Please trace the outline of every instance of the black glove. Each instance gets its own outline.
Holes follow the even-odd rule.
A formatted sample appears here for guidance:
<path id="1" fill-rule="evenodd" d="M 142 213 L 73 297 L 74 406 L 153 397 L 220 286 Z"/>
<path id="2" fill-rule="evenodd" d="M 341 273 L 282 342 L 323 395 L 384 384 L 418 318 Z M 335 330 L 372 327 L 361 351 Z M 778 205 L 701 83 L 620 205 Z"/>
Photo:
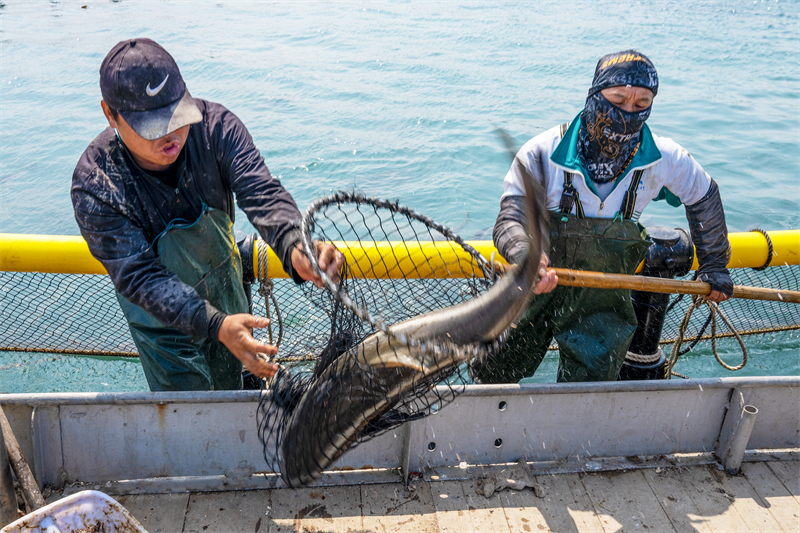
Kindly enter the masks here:
<path id="1" fill-rule="evenodd" d="M 712 290 L 721 292 L 730 298 L 733 294 L 733 282 L 727 270 L 724 272 L 702 273 L 697 276 L 699 280 L 710 284 Z"/>
<path id="2" fill-rule="evenodd" d="M 728 271 L 726 267 L 730 257 L 730 246 L 723 208 L 717 184 L 712 180 L 708 192 L 701 200 L 690 206 L 686 205 L 686 214 L 689 224 L 691 235 L 699 265 L 698 271 L 698 279 L 709 283 L 712 288 L 729 296 L 733 295 L 733 284 Z"/>

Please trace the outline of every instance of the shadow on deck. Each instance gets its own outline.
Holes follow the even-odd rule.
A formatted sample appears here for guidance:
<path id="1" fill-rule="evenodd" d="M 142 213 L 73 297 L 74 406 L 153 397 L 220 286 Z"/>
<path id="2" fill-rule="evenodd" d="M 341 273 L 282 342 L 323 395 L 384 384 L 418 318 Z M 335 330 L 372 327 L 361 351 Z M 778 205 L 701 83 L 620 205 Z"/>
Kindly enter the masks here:
<path id="1" fill-rule="evenodd" d="M 241 532 L 254 533 L 305 532 L 389 532 L 402 531 L 429 532 L 609 532 L 628 531 L 673 532 L 797 532 L 800 528 L 800 461 L 744 463 L 741 475 L 731 476 L 711 465 L 578 474 L 537 475 L 537 480 L 544 488 L 543 498 L 537 498 L 532 490 L 496 492 L 490 499 L 478 493 L 480 480 L 419 482 L 409 491 L 402 483 L 204 493 L 158 494 L 123 496 L 118 498 L 150 532 Z"/>

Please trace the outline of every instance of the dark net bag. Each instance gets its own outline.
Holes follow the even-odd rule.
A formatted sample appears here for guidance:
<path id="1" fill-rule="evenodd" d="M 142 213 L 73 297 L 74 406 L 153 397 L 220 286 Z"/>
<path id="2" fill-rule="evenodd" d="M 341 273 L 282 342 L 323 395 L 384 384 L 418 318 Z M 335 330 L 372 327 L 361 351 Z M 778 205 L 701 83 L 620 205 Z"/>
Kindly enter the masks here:
<path id="1" fill-rule="evenodd" d="M 288 486 L 301 486 L 314 480 L 348 449 L 400 425 L 425 416 L 451 402 L 470 380 L 468 369 L 497 350 L 513 320 L 526 305 L 538 261 L 529 261 L 498 282 L 491 263 L 450 231 L 423 216 L 394 203 L 366 198 L 353 193 L 341 193 L 314 202 L 304 216 L 304 249 L 314 265 L 314 242 L 331 242 L 346 258 L 341 280 L 337 284 L 322 273 L 327 292 L 319 292 L 316 302 L 332 319 L 329 342 L 313 365 L 284 367 L 273 377 L 259 405 L 258 422 L 265 459 L 273 471 L 279 471 Z M 531 248 L 536 259 L 541 254 L 538 240 Z M 539 221 L 541 212 L 530 218 Z"/>

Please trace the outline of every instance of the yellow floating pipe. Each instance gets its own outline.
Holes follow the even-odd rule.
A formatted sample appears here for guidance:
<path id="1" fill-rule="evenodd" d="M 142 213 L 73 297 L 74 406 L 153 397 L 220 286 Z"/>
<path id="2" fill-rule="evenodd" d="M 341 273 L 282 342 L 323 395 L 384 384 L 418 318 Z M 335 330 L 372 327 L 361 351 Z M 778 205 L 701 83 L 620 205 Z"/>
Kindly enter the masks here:
<path id="1" fill-rule="evenodd" d="M 267 274 L 268 278 L 288 278 L 289 276 L 284 270 L 280 259 L 274 251 L 266 244 L 267 252 Z M 258 238 L 254 243 L 254 249 L 252 255 L 253 271 L 256 275 L 257 279 L 261 274 L 259 266 L 259 245 L 265 245 L 265 243 Z"/>
<path id="2" fill-rule="evenodd" d="M 431 242 L 393 242 L 383 241 L 365 248 L 354 242 L 334 243 L 345 255 L 345 259 L 352 277 L 365 279 L 469 277 L 482 274 L 470 255 L 454 242 L 443 241 Z M 486 240 L 484 248 L 495 248 Z"/>
<path id="3" fill-rule="evenodd" d="M 766 237 L 761 232 L 748 232 L 728 234 L 732 249 L 732 254 L 728 264 L 728 268 L 758 268 L 764 266 L 768 258 L 768 246 Z M 773 255 L 768 266 L 800 265 L 800 230 L 780 230 L 778 231 L 767 231 L 773 247 Z M 696 257 L 691 268 L 694 271 L 698 266 Z"/>
<path id="4" fill-rule="evenodd" d="M 354 241 L 337 241 L 333 244 L 344 253 L 352 277 L 368 279 L 381 279 L 407 277 L 414 278 L 439 278 L 450 275 L 454 277 L 464 277 L 481 274 L 467 253 L 457 245 L 446 242 L 420 242 L 382 241 L 366 246 Z M 287 273 L 283 269 L 279 258 L 269 246 L 267 252 L 267 270 L 269 278 L 288 278 Z M 496 249 L 491 241 L 473 241 L 468 242 L 488 259 Z M 253 272 L 259 272 L 258 253 L 253 253 Z M 505 260 L 497 254 L 496 261 L 506 264 Z"/>
<path id="5" fill-rule="evenodd" d="M 88 245 L 81 236 L 59 236 L 16 234 L 0 234 L 0 271 L 32 272 L 72 274 L 108 274 L 102 264 L 91 255 Z"/>
<path id="6" fill-rule="evenodd" d="M 470 276 L 474 271 L 466 254 L 453 244 L 445 241 L 415 243 L 381 242 L 366 246 L 354 242 L 336 243 L 345 253 L 353 275 L 368 278 L 441 276 L 449 272 L 455 276 Z M 76 274 L 106 274 L 104 267 L 92 257 L 84 240 L 80 237 L 10 234 L 0 234 L 0 271 L 34 272 Z M 763 266 L 768 256 L 766 239 L 762 234 L 754 232 L 729 234 L 733 252 L 728 268 L 755 268 Z M 800 264 L 800 230 L 768 231 L 773 244 L 772 266 Z M 271 278 L 283 278 L 288 277 L 271 248 L 268 252 L 268 273 Z M 496 251 L 491 241 L 467 241 L 487 259 Z M 505 263 L 504 259 L 497 253 L 496 262 Z M 259 271 L 256 264 L 253 271 Z M 692 268 L 697 268 L 696 261 Z"/>

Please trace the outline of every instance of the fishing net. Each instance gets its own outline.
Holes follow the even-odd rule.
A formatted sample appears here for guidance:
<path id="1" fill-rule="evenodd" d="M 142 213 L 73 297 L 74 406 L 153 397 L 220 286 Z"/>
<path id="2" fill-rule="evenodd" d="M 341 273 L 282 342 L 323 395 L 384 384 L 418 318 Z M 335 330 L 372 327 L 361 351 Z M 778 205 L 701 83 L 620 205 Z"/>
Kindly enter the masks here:
<path id="1" fill-rule="evenodd" d="M 113 287 L 107 275 L 83 275 L 1 271 L 0 276 L 0 351 L 51 353 L 119 357 L 138 357 L 137 351 L 115 296 Z M 288 278 L 271 279 L 273 295 L 281 312 L 283 327 L 283 341 L 275 361 L 290 364 L 311 363 L 328 346 L 333 316 L 331 296 L 308 284 L 298 285 Z M 765 334 L 800 329 L 800 306 L 768 301 L 732 299 L 720 305 L 741 336 L 751 336 L 756 343 Z M 800 290 L 800 266 L 796 265 L 772 266 L 761 272 L 749 268 L 731 269 L 731 276 L 735 285 L 793 290 Z M 672 344 L 677 338 L 681 322 L 691 302 L 691 297 L 674 296 L 665 319 L 661 344 Z M 709 312 L 702 309 L 693 315 L 684 336 L 689 342 L 699 338 L 700 343 L 710 340 Z M 267 309 L 263 296 L 257 294 L 258 283 L 250 288 L 253 315 L 270 316 L 277 325 L 274 304 Z M 440 284 L 441 280 L 418 279 L 410 282 L 420 285 L 422 297 L 426 297 L 428 284 Z M 261 340 L 269 342 L 268 330 L 257 330 L 254 334 Z M 718 337 L 733 337 L 732 333 L 723 327 L 717 333 Z M 693 273 L 678 279 L 692 280 Z"/>
<path id="2" fill-rule="evenodd" d="M 263 395 L 258 412 L 259 432 L 268 464 L 292 487 L 312 482 L 346 450 L 408 421 L 419 419 L 451 402 L 469 381 L 468 364 L 495 351 L 508 321 L 495 335 L 470 335 L 452 324 L 452 334 L 441 327 L 453 317 L 429 313 L 467 302 L 486 292 L 496 282 L 493 270 L 485 258 L 451 232 L 427 218 L 397 204 L 348 193 L 342 193 L 314 202 L 304 217 L 304 249 L 313 250 L 315 242 L 331 242 L 344 254 L 345 264 L 340 282 L 323 277 L 328 291 L 317 293 L 317 305 L 327 310 L 331 325 L 330 336 L 314 365 L 282 368 L 270 383 L 270 394 Z"/>
<path id="3" fill-rule="evenodd" d="M 800 305 L 771 301 L 733 298 L 723 303 L 720 307 L 731 322 L 740 336 L 764 334 L 796 329 L 800 329 Z M 731 269 L 730 273 L 734 285 L 796 291 L 800 289 L 800 265 L 783 265 L 770 267 L 763 270 L 747 268 Z M 672 344 L 678 338 L 681 322 L 692 301 L 690 296 L 678 295 L 671 299 L 665 319 L 661 339 L 661 344 Z M 698 312 L 687 326 L 684 338 L 699 341 L 711 339 L 710 323 L 711 319 L 710 311 Z M 719 338 L 733 337 L 734 333 L 726 328 L 722 328 L 715 335 Z M 677 279 L 694 280 L 694 272 Z"/>
<path id="4" fill-rule="evenodd" d="M 138 353 L 115 295 L 113 285 L 107 275 L 82 275 L 27 272 L 0 272 L 0 351 L 37 352 L 116 357 L 137 357 Z M 281 312 L 284 334 L 277 362 L 313 361 L 327 344 L 331 328 L 331 316 L 325 298 L 320 296 L 320 291 L 308 284 L 297 285 L 290 279 L 270 279 L 273 286 L 271 293 Z M 268 307 L 255 286 L 247 284 L 247 292 L 252 302 L 251 312 L 258 316 L 270 316 L 276 324 L 275 304 Z M 257 338 L 269 343 L 269 331 L 265 329 L 254 332 Z"/>

